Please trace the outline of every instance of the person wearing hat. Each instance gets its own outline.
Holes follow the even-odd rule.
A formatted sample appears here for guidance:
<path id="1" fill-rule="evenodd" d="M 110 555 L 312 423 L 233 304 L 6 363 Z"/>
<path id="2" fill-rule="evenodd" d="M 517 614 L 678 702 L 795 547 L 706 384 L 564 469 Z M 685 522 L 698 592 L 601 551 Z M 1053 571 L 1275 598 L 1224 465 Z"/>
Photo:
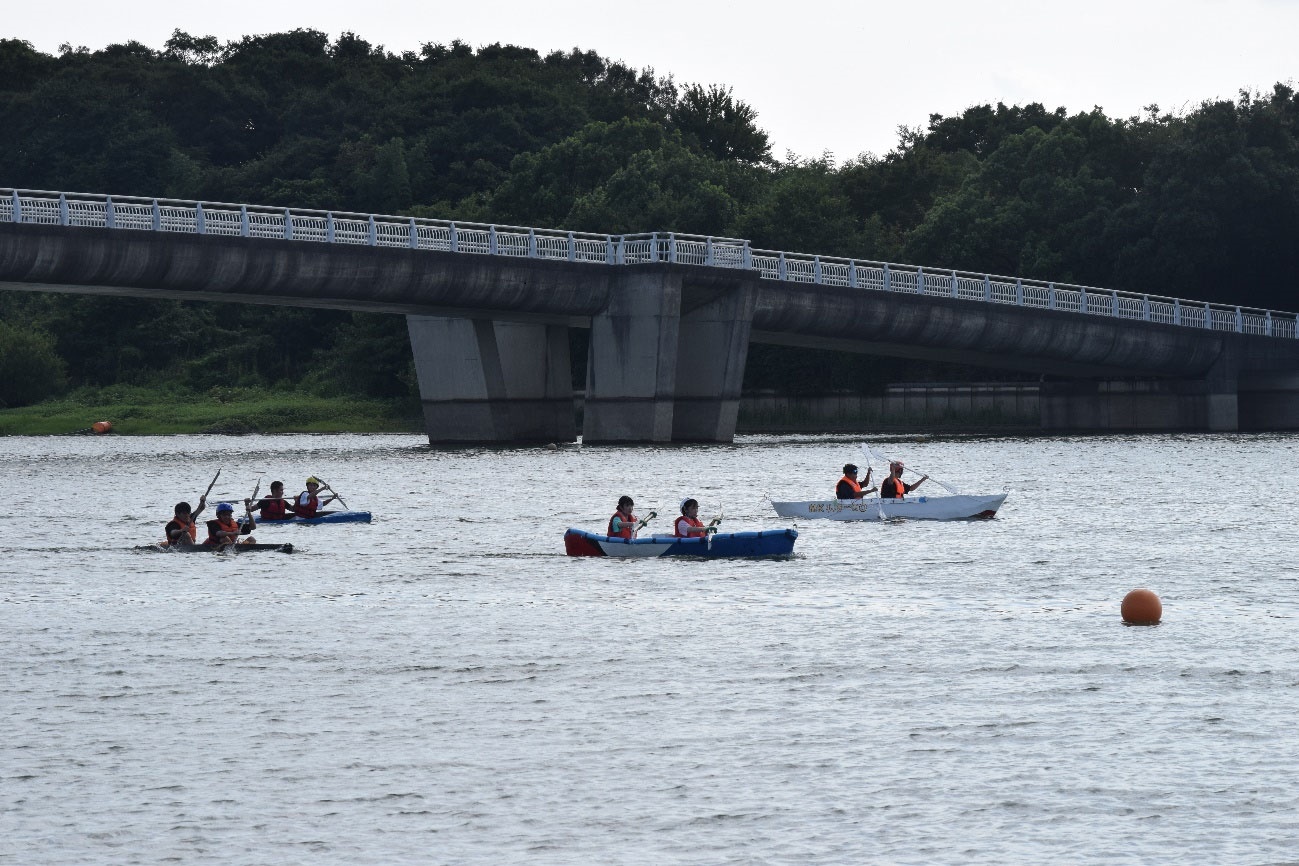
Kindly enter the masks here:
<path id="1" fill-rule="evenodd" d="M 880 484 L 880 497 L 887 499 L 901 499 L 908 493 L 920 486 L 929 476 L 923 475 L 915 484 L 906 484 L 901 477 L 905 467 L 903 462 L 899 460 L 890 462 L 890 475 Z"/>
<path id="2" fill-rule="evenodd" d="M 842 500 L 855 500 L 862 499 L 865 495 L 875 492 L 876 488 L 863 489 L 862 483 L 869 484 L 871 477 L 871 468 L 868 467 L 864 482 L 858 482 L 858 467 L 854 464 L 850 463 L 843 466 L 843 477 L 836 483 L 836 498 Z"/>
<path id="3" fill-rule="evenodd" d="M 222 502 L 216 506 L 216 519 L 207 521 L 208 537 L 203 544 L 221 546 L 238 543 L 247 544 L 255 543 L 255 539 L 250 534 L 256 526 L 251 516 L 242 526 L 233 516 L 234 509 L 232 503 Z M 249 537 L 240 543 L 239 535 L 248 535 Z"/>
<path id="4" fill-rule="evenodd" d="M 292 509 L 296 517 L 305 518 L 311 518 L 317 516 L 319 509 L 329 504 L 337 498 L 331 491 L 331 495 L 322 501 L 318 498 L 317 494 L 321 486 L 321 482 L 313 476 L 306 479 L 306 490 L 300 493 L 293 502 Z"/>
<path id="5" fill-rule="evenodd" d="M 674 524 L 674 537 L 685 538 L 702 536 L 708 534 L 708 529 L 698 518 L 699 504 L 694 498 L 687 498 L 682 500 L 680 506 L 681 516 L 677 518 Z"/>

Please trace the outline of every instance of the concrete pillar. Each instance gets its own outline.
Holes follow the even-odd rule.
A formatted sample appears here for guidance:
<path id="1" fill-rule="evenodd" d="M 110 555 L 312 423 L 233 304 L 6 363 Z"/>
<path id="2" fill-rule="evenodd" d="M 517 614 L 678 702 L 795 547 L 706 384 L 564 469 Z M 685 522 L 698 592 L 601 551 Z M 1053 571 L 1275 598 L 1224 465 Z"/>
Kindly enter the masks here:
<path id="1" fill-rule="evenodd" d="M 1267 373 L 1241 376 L 1239 393 L 1239 415 L 1240 429 L 1252 431 L 1274 431 L 1299 430 L 1299 373 Z"/>
<path id="2" fill-rule="evenodd" d="M 413 315 L 407 317 L 429 443 L 567 442 L 576 439 L 567 327 Z"/>
<path id="3" fill-rule="evenodd" d="M 673 435 L 673 400 L 676 384 L 678 337 L 683 282 L 678 270 L 652 266 L 624 271 L 614 276 L 610 303 L 605 311 L 592 317 L 583 428 L 583 442 L 668 442 Z"/>
<path id="4" fill-rule="evenodd" d="M 680 318 L 677 355 L 675 396 L 672 419 L 672 440 L 677 441 L 712 442 L 733 442 L 737 421 L 756 294 L 749 282 L 724 289 L 695 290 L 687 284 L 683 292 L 683 310 Z"/>
<path id="5" fill-rule="evenodd" d="M 1239 365 L 1233 352 L 1229 351 L 1214 365 L 1206 379 L 1206 395 L 1205 399 L 1206 415 L 1206 427 L 1211 432 L 1235 432 L 1239 430 Z"/>

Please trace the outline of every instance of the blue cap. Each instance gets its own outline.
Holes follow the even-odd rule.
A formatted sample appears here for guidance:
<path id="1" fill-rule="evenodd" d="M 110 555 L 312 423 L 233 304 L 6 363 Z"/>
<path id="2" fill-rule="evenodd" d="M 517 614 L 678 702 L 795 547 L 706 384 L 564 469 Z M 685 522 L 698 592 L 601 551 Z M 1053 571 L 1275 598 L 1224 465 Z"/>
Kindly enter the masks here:
<path id="1" fill-rule="evenodd" d="M 233 512 L 234 509 L 232 504 L 227 502 L 222 502 L 217 505 L 215 509 L 217 513 L 228 512 Z"/>

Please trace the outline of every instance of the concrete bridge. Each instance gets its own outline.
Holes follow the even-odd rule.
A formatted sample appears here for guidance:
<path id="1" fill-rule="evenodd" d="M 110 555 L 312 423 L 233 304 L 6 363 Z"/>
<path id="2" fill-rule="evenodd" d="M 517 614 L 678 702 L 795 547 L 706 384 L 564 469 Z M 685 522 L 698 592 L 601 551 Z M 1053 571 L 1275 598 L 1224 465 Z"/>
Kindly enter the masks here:
<path id="1" fill-rule="evenodd" d="M 748 346 L 753 341 L 1015 369 L 1065 378 L 1044 384 L 1041 421 L 1047 430 L 1299 430 L 1299 335 L 1294 314 L 973 273 L 753 249 L 745 240 L 662 234 L 608 235 L 264 207 L 0 189 L 0 288 L 334 308 L 406 314 L 430 442 L 568 441 L 576 437 L 567 328 L 591 329 L 583 431 L 587 442 L 730 441 L 733 437 Z M 1139 390 L 1112 386 L 1135 377 L 1155 383 Z"/>

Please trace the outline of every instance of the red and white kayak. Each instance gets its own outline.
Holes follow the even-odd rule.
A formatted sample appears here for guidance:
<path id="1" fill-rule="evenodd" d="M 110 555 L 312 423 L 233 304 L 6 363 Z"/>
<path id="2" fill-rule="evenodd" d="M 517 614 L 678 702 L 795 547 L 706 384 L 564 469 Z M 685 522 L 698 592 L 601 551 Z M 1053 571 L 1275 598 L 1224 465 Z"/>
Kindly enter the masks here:
<path id="1" fill-rule="evenodd" d="M 994 517 L 1008 495 L 1008 493 L 987 495 L 914 496 L 901 499 L 828 500 L 793 502 L 771 502 L 778 515 L 788 518 L 843 520 L 874 520 L 899 518 L 925 520 L 985 519 Z"/>

